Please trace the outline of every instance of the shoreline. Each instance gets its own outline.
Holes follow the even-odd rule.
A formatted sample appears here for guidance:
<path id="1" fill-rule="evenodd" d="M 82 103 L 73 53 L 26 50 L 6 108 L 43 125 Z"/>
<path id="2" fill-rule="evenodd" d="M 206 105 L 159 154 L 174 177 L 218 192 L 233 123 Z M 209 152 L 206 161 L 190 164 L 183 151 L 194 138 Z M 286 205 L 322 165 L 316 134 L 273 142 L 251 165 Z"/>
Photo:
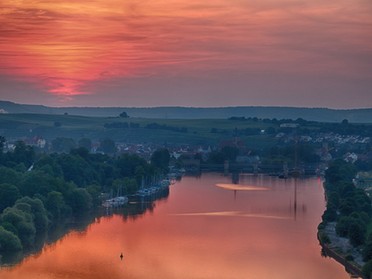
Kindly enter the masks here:
<path id="1" fill-rule="evenodd" d="M 364 275 L 362 270 L 365 263 L 361 252 L 360 247 L 355 247 L 350 243 L 349 239 L 344 237 L 340 237 L 336 232 L 336 222 L 334 221 L 330 222 L 324 221 L 322 216 L 322 220 L 318 226 L 317 236 L 319 243 L 322 248 L 321 252 L 325 257 L 329 257 L 335 260 L 343 266 L 344 266 L 345 270 L 350 276 L 352 278 L 356 278 L 369 279 Z M 323 186 L 326 203 L 325 212 L 326 212 L 328 204 L 328 196 L 325 181 L 323 181 Z"/>
<path id="2" fill-rule="evenodd" d="M 350 274 L 352 278 L 361 278 L 366 279 L 366 278 L 363 274 L 361 267 L 347 260 L 345 255 L 335 250 L 339 248 L 340 247 L 331 247 L 327 244 L 322 241 L 321 238 L 320 234 L 323 233 L 326 235 L 324 231 L 319 229 L 317 235 L 318 240 L 320 245 L 322 248 L 322 254 L 335 260 L 339 263 L 344 266 L 346 272 Z"/>

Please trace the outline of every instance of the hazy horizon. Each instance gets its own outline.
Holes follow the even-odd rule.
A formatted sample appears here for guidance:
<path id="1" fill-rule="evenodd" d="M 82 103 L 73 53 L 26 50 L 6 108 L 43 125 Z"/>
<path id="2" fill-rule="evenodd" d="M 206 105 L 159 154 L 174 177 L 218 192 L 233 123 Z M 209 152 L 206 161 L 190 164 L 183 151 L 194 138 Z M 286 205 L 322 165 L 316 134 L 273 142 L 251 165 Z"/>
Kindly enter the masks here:
<path id="1" fill-rule="evenodd" d="M 74 105 L 68 106 L 70 105 L 53 106 L 55 105 L 46 105 L 38 103 L 27 103 L 15 102 L 11 100 L 0 99 L 0 101 L 9 102 L 20 105 L 29 105 L 42 106 L 54 108 L 183 108 L 202 109 L 206 108 L 207 109 L 232 108 L 236 107 L 237 108 L 242 107 L 265 108 L 270 108 L 268 107 L 277 108 L 283 108 L 306 109 L 318 109 L 341 110 L 367 110 L 372 109 L 372 107 L 346 108 L 341 108 L 319 107 L 312 107 L 290 106 L 285 105 L 281 106 L 277 106 L 251 105 L 243 105 L 221 106 L 179 106 L 181 105 L 168 106 L 162 105 L 164 106 L 114 106 L 116 105 L 110 106 L 97 106 L 99 105 L 91 106 L 86 106 L 82 105 L 80 106 Z"/>

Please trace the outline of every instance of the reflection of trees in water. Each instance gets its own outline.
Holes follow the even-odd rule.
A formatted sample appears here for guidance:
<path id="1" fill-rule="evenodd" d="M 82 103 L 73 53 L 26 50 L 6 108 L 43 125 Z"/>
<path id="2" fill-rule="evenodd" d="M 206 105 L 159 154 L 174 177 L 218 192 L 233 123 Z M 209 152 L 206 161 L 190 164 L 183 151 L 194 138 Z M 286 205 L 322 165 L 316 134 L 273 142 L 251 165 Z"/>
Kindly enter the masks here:
<path id="1" fill-rule="evenodd" d="M 21 261 L 25 257 L 32 254 L 37 255 L 40 253 L 44 245 L 47 241 L 48 236 L 47 232 L 43 232 L 35 235 L 35 241 L 33 247 L 29 248 L 28 250 L 15 252 L 3 253 L 2 256 L 1 261 L 1 265 L 12 265 L 17 263 Z"/>
<path id="2" fill-rule="evenodd" d="M 162 201 L 166 201 L 169 195 L 169 189 L 165 187 L 165 189 L 153 195 L 144 198 L 136 197 L 132 197 L 129 203 L 123 207 L 119 208 L 106 210 L 107 209 L 101 209 L 97 212 L 92 213 L 80 216 L 73 220 L 57 222 L 50 228 L 47 233 L 36 235 L 34 246 L 27 251 L 22 252 L 2 253 L 0 256 L 0 265 L 14 265 L 21 262 L 26 257 L 32 255 L 36 256 L 40 255 L 45 244 L 52 245 L 69 233 L 73 231 L 84 233 L 86 232 L 87 227 L 100 217 L 109 215 L 112 216 L 115 214 L 122 215 L 125 222 L 129 220 L 134 221 L 143 216 L 147 212 L 153 212 L 157 204 Z"/>
<path id="3" fill-rule="evenodd" d="M 107 209 L 101 209 L 97 212 L 83 215 L 72 220 L 57 222 L 46 232 L 36 235 L 34 246 L 27 251 L 22 252 L 2 253 L 0 256 L 0 266 L 10 265 L 14 265 L 21 262 L 26 257 L 32 255 L 36 256 L 40 255 L 45 244 L 52 245 L 67 234 L 74 231 L 85 233 L 88 226 L 96 220 L 99 222 L 99 217 L 110 215 L 111 216 L 115 214 L 122 215 L 125 222 L 129 220 L 134 221 L 143 216 L 147 212 L 153 212 L 157 204 L 162 201 L 167 201 L 169 194 L 169 188 L 165 188 L 165 189 L 155 194 L 145 198 L 136 197 L 132 197 L 129 203 L 123 207 L 119 208 L 106 210 Z"/>
<path id="4" fill-rule="evenodd" d="M 124 221 L 134 221 L 144 216 L 146 212 L 153 212 L 157 204 L 162 201 L 167 201 L 169 194 L 169 188 L 166 188 L 161 191 L 153 195 L 144 198 L 138 197 L 134 197 L 130 198 L 130 202 L 124 207 L 111 213 L 114 214 L 118 214 L 122 215 Z"/>
<path id="5" fill-rule="evenodd" d="M 72 231 L 75 231 L 83 233 L 85 232 L 87 227 L 95 220 L 97 213 L 95 212 L 93 213 L 85 214 L 73 219 L 74 220 L 69 220 L 69 222 L 64 222 L 56 224 L 51 228 L 48 234 L 47 244 L 51 244 L 57 241 L 63 237 L 63 236 Z"/>
<path id="6" fill-rule="evenodd" d="M 52 245 L 60 239 L 70 232 L 75 231 L 82 232 L 86 232 L 86 228 L 94 221 L 97 216 L 96 212 L 92 213 L 86 214 L 80 216 L 73 219 L 66 220 L 62 219 L 58 222 L 56 222 L 49 228 L 47 232 L 39 233 L 35 235 L 35 241 L 33 244 L 33 246 L 28 249 L 23 251 L 11 252 L 3 252 L 0 256 L 0 266 L 11 266 L 19 263 L 23 260 L 28 256 L 32 255 L 36 257 L 40 255 L 45 244 Z"/>
<path id="7" fill-rule="evenodd" d="M 2 253 L 0 256 L 0 264 L 3 265 L 12 265 L 17 263 L 21 261 L 22 260 L 24 255 L 22 251 L 20 251 L 18 252 Z"/>

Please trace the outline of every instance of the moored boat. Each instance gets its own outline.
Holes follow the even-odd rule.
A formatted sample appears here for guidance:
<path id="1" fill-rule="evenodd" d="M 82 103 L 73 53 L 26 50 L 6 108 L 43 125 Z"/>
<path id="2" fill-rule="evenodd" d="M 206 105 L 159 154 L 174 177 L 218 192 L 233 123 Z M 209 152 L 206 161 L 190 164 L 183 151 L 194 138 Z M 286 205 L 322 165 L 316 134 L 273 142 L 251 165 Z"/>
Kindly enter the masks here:
<path id="1" fill-rule="evenodd" d="M 107 207 L 117 207 L 125 205 L 127 202 L 128 204 L 128 198 L 124 196 L 120 196 L 111 199 L 105 200 L 102 205 L 102 206 Z"/>

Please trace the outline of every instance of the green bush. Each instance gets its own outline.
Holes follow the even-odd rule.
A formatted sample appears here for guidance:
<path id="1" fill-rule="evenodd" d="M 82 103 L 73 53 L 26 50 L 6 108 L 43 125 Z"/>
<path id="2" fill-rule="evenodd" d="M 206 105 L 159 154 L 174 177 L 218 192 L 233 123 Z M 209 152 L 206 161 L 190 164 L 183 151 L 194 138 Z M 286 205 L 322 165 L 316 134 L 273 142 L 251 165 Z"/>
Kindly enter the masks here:
<path id="1" fill-rule="evenodd" d="M 363 259 L 366 262 L 370 260 L 372 260 L 372 242 L 368 242 L 365 246 L 362 251 Z"/>
<path id="2" fill-rule="evenodd" d="M 16 201 L 16 207 L 20 204 L 25 204 L 29 206 L 30 206 L 30 212 L 33 218 L 33 222 L 37 231 L 41 232 L 45 231 L 48 227 L 49 221 L 47 215 L 47 211 L 44 206 L 43 202 L 40 199 L 36 198 L 24 197 Z"/>
<path id="3" fill-rule="evenodd" d="M 21 241 L 22 245 L 25 247 L 32 247 L 35 238 L 36 230 L 31 213 L 19 209 L 15 207 L 10 208 L 6 208 L 1 216 L 1 223 L 10 223 L 16 230 L 18 234 L 17 235 Z M 27 204 L 21 203 L 20 206 L 22 208 L 27 208 Z M 29 205 L 29 211 L 31 208 Z"/>
<path id="4" fill-rule="evenodd" d="M 15 251 L 19 251 L 22 250 L 22 245 L 20 239 L 13 233 L 4 229 L 1 225 L 0 228 L 0 251 L 5 252 Z"/>
<path id="5" fill-rule="evenodd" d="M 350 262 L 350 261 L 354 261 L 354 257 L 352 255 L 348 254 L 349 255 L 346 255 L 345 259 Z"/>
<path id="6" fill-rule="evenodd" d="M 370 278 L 372 274 L 372 260 L 370 260 L 363 266 L 362 271 L 363 275 L 367 278 Z"/>
<path id="7" fill-rule="evenodd" d="M 319 236 L 320 240 L 321 243 L 324 244 L 330 244 L 331 242 L 330 237 L 329 239 L 328 235 L 323 232 L 321 232 Z"/>
<path id="8" fill-rule="evenodd" d="M 342 237 L 347 237 L 348 235 L 349 228 L 351 223 L 351 218 L 349 217 L 341 217 L 338 221 L 336 225 L 336 231 L 337 235 L 341 236 Z"/>
<path id="9" fill-rule="evenodd" d="M 73 190 L 69 196 L 67 201 L 68 203 L 71 207 L 74 215 L 80 215 L 85 213 L 92 209 L 92 198 L 86 189 L 82 188 L 78 188 Z"/>
<path id="10" fill-rule="evenodd" d="M 17 187 L 11 184 L 5 183 L 1 184 L 0 185 L 0 214 L 5 208 L 13 206 L 15 202 L 19 197 L 20 199 L 20 193 Z"/>

